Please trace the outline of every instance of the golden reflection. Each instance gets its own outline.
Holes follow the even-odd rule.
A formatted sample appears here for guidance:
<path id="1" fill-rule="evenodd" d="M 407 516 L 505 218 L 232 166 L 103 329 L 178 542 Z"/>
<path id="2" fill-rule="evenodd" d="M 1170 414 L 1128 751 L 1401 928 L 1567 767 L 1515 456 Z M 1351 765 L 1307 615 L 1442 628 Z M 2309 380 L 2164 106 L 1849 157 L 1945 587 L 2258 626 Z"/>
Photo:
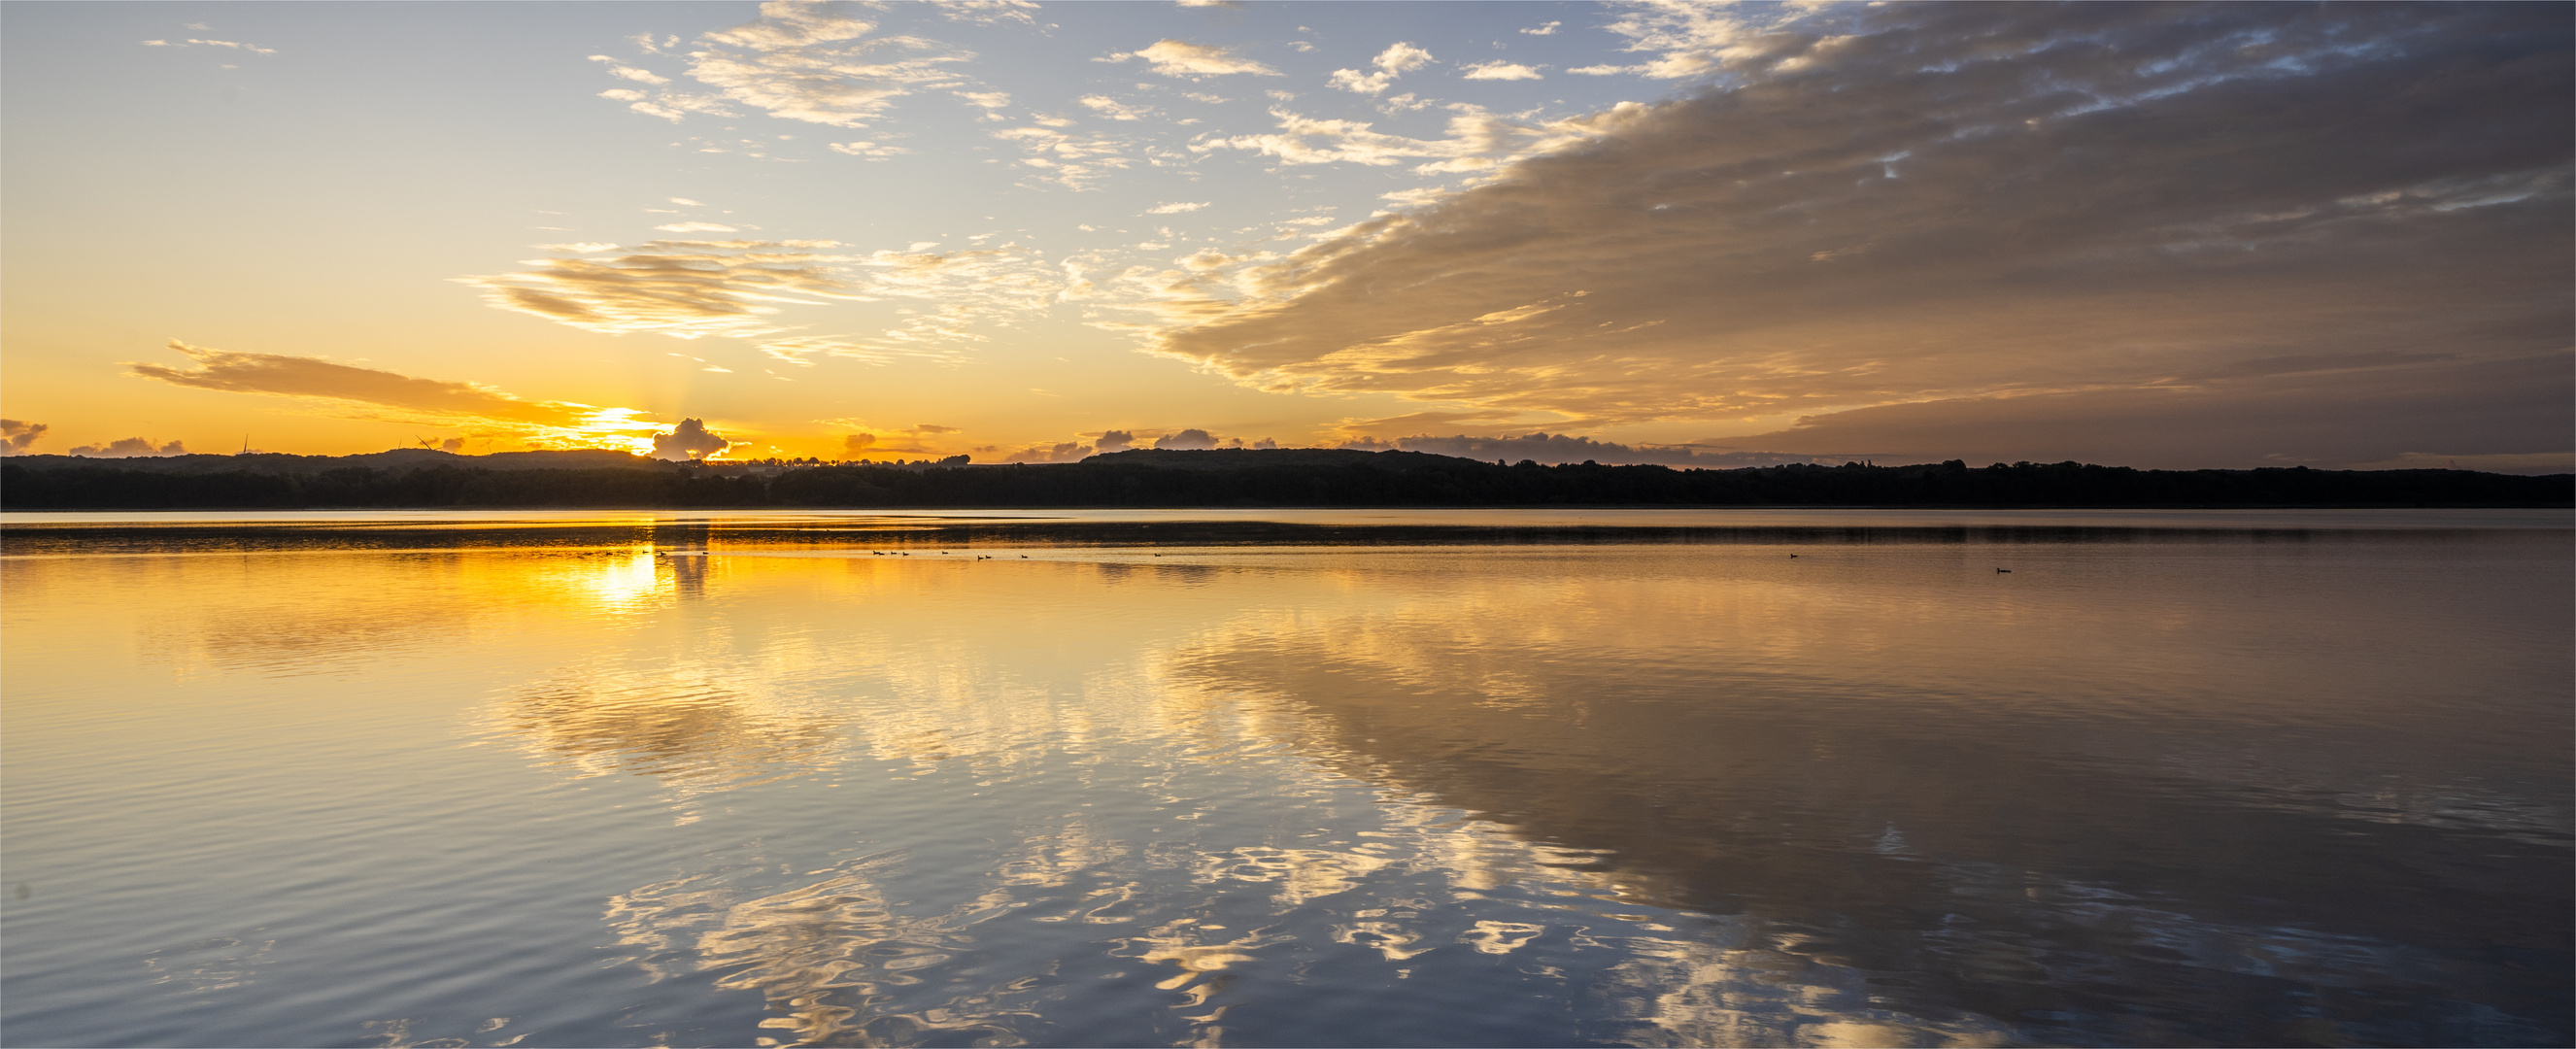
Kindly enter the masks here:
<path id="1" fill-rule="evenodd" d="M 327 664 L 326 654 L 399 651 L 418 637 L 474 637 L 499 683 L 477 715 L 480 731 L 571 777 L 645 776 L 688 823 L 707 797 L 792 777 L 867 769 L 999 796 L 1038 777 L 1064 776 L 1068 795 L 1133 798 L 1143 807 L 1117 818 L 1072 802 L 1026 810 L 982 860 L 893 899 L 881 860 L 771 882 L 727 869 L 690 873 L 617 896 L 607 920 L 658 978 L 697 972 L 771 1002 L 770 1038 L 802 1044 L 1045 1040 L 1043 991 L 1055 965 L 983 962 L 978 928 L 1123 931 L 1111 956 L 1162 971 L 1151 983 L 1179 1042 L 1220 1043 L 1229 1009 L 1266 988 L 1265 948 L 1292 943 L 1388 967 L 1391 980 L 1464 956 L 1566 974 L 1582 952 L 1608 952 L 1581 979 L 1618 1019 L 1602 1038 L 1646 1044 L 1969 1044 L 2011 1040 L 2012 1031 L 1908 991 L 1872 991 L 1867 973 L 1921 970 L 1925 951 L 1962 981 L 2026 981 L 2050 963 L 2010 936 L 1897 948 L 1814 924 L 1857 901 L 1908 913 L 1958 914 L 2111 952 L 2175 951 L 2208 971 L 2294 973 L 2328 984 L 2358 955 L 2259 924 L 2150 908 L 2080 878 L 2058 877 L 2016 825 L 2096 824 L 2102 849 L 2199 811 L 2106 791 L 2081 767 L 2202 752 L 2067 730 L 2047 718 L 2050 686 L 2099 674 L 2100 650 L 2052 650 L 2056 621 L 2128 639 L 2117 659 L 2191 668 L 2227 633 L 2259 628 L 2245 613 L 2136 585 L 2108 612 L 2090 592 L 1966 592 L 1956 550 L 1818 585 L 1827 558 L 1613 550 L 1564 559 L 1316 558 L 1149 565 L 1078 558 L 997 562 L 736 550 L 694 541 L 660 549 L 368 555 L 305 576 L 286 558 L 260 576 L 294 597 L 246 616 L 211 558 L 179 572 L 162 638 L 191 657 L 233 667 Z M 1284 812 L 1327 805 L 1362 784 L 1378 803 L 1328 836 L 1228 827 L 1207 776 L 1261 783 L 1258 805 Z M 2226 763 L 2220 747 L 2175 773 L 2253 782 L 2273 772 Z M 1996 660 L 2026 667 L 2019 694 L 1982 688 Z M 2138 676 L 2150 700 L 2172 676 Z"/>
<path id="2" fill-rule="evenodd" d="M 355 672 L 388 657 L 442 655 L 467 645 L 490 649 L 484 642 L 562 617 L 639 615 L 704 592 L 709 567 L 705 558 L 662 557 L 641 548 L 613 550 L 365 553 L 327 557 L 295 552 L 133 558 L 120 565 L 130 589 L 148 598 L 151 615 L 134 621 L 135 645 L 142 659 L 189 675 L 233 670 L 296 675 Z M 10 565 L 12 589 L 44 595 L 88 567 L 74 562 L 31 560 Z"/>
<path id="3" fill-rule="evenodd" d="M 1189 1027 L 1172 1045 L 1213 1048 L 1222 1045 L 1226 1030 L 1220 1023 L 1231 1006 L 1208 1007 L 1210 1000 L 1233 988 L 1235 982 L 1226 972 L 1230 967 L 1255 961 L 1254 950 L 1291 941 L 1293 937 L 1261 929 L 1229 935 L 1235 931 L 1187 917 L 1163 924 L 1145 934 L 1126 940 L 1121 949 L 1137 951 L 1135 958 L 1148 965 L 1173 967 L 1178 972 L 1155 983 L 1154 988 L 1179 995 L 1168 1007 Z"/>
<path id="4" fill-rule="evenodd" d="M 271 962 L 276 940 L 272 938 L 252 938 L 225 936 L 154 952 L 143 959 L 143 967 L 153 973 L 154 984 L 181 984 L 192 994 L 203 994 L 235 988 L 251 982 L 261 968 Z"/>
<path id="5" fill-rule="evenodd" d="M 1860 971 L 1810 965 L 1794 955 L 1694 941 L 1647 937 L 1584 937 L 1585 945 L 1619 951 L 1628 958 L 1608 973 L 1617 1041 L 1638 1046 L 1815 1046 L 1819 1047 L 1978 1046 L 2009 1044 L 2017 1039 L 2011 1026 L 1972 1016 L 1936 1023 L 1885 1008 Z"/>
<path id="6" fill-rule="evenodd" d="M 2023 829 L 2085 827 L 2077 870 L 2098 854 L 2144 863 L 2185 824 L 2219 835 L 2300 883 L 2331 884 L 2370 864 L 2325 856 L 2315 842 L 2266 852 L 2262 816 L 2149 790 L 2101 768 L 2177 773 L 2165 755 L 2199 749 L 2135 731 L 2072 732 L 2027 692 L 1997 696 L 1974 665 L 2013 651 L 2019 689 L 2079 678 L 2102 653 L 2056 643 L 2049 619 L 2092 619 L 2072 636 L 2126 638 L 2123 660 L 2205 662 L 2208 648 L 2272 626 L 2225 607 L 2226 595 L 2134 588 L 2116 614 L 2140 621 L 2124 630 L 2082 592 L 1998 606 L 1960 601 L 1921 567 L 1820 591 L 1795 585 L 1769 566 L 1744 566 L 1744 578 L 1636 578 L 1612 563 L 1496 581 L 1409 580 L 1401 591 L 1353 573 L 1354 598 L 1329 609 L 1253 610 L 1166 651 L 1159 681 L 1212 696 L 1259 697 L 1301 716 L 1270 727 L 1326 768 L 1438 806 L 1465 809 L 1519 840 L 1497 857 L 1491 839 L 1421 828 L 1408 858 L 1443 867 L 1459 900 L 1485 899 L 1535 875 L 1559 881 L 1569 914 L 1632 920 L 1635 932 L 1671 934 L 1673 927 L 1603 909 L 1593 899 L 1720 914 L 1758 943 L 1590 932 L 1577 941 L 1624 954 L 1607 990 L 1633 1024 L 1611 1037 L 1639 1044 L 1986 1044 L 2015 1038 L 2012 1028 L 1931 1001 L 1912 1011 L 1857 982 L 1867 972 L 1934 970 L 1982 989 L 2052 982 L 2071 953 L 2135 959 L 2188 955 L 2197 969 L 2288 974 L 2332 986 L 2403 966 L 2384 944 L 2324 948 L 2304 932 L 2234 920 L 2224 904 L 2203 915 L 2142 906 L 2110 887 L 2052 873 L 2070 865 L 2060 838 Z M 1875 936 L 1807 927 L 1859 907 L 1978 923 L 1982 933 L 1953 946 L 1926 928 Z M 1437 942 L 1394 917 L 1337 924 L 1332 937 L 1403 963 Z M 1303 864 L 1326 892 L 1345 891 L 1334 857 L 1282 851 L 1258 866 L 1227 856 L 1212 869 L 1288 880 Z M 1479 926 L 1459 938 L 1479 952 L 1505 952 L 1545 928 L 1534 921 Z M 2167 680 L 2147 678 L 2087 709 L 2166 700 Z M 2021 886 L 2010 900 L 1981 888 L 1993 880 Z M 2289 697 L 2355 685 L 2317 681 Z"/>
<path id="7" fill-rule="evenodd" d="M 777 1012 L 760 1025 L 785 1037 L 758 1037 L 755 1045 L 907 1045 L 933 1039 L 988 1046 L 1028 1044 L 1022 1030 L 1038 1017 L 1030 1007 L 1043 972 L 939 998 L 937 1004 L 911 1007 L 905 991 L 925 984 L 924 973 L 949 966 L 972 945 L 960 930 L 1013 906 L 1004 892 L 988 892 L 934 917 L 901 916 L 874 878 L 891 859 L 854 861 L 817 882 L 749 898 L 722 883 L 718 874 L 698 874 L 640 888 L 612 899 L 605 917 L 656 980 L 678 975 L 665 966 L 685 958 L 690 969 L 717 972 L 716 987 L 759 991 Z"/>
<path id="8" fill-rule="evenodd" d="M 1493 954 L 1508 954 L 1518 949 L 1546 930 L 1546 926 L 1537 924 L 1493 921 L 1478 921 L 1474 929 L 1461 936 L 1461 940 L 1480 953 Z"/>
<path id="9" fill-rule="evenodd" d="M 493 707 L 485 716 L 485 732 L 502 736 L 581 777 L 626 774 L 656 776 L 679 800 L 719 789 L 747 787 L 828 766 L 845 756 L 850 746 L 841 719 L 826 711 L 777 703 L 720 683 L 701 679 L 658 680 L 600 674 L 538 684 Z"/>
<path id="10" fill-rule="evenodd" d="M 610 609 L 627 610 L 669 588 L 658 559 L 650 550 L 600 556 L 562 570 L 561 574 L 593 603 Z M 670 566 L 676 572 L 679 564 Z"/>
<path id="11" fill-rule="evenodd" d="M 1357 852 L 1263 847 L 1238 847 L 1225 854 L 1202 857 L 1194 874 L 1200 883 L 1230 880 L 1275 884 L 1273 897 L 1282 907 L 1294 907 L 1354 889 L 1371 873 L 1388 865 L 1389 859 Z"/>
<path id="12" fill-rule="evenodd" d="M 2379 774 L 2371 794 L 2255 761 L 2225 733 L 2182 745 L 2155 738 L 2132 713 L 2193 702 L 2228 647 L 2278 637 L 2277 608 L 2138 576 L 2077 587 L 2037 569 L 1999 578 L 1958 550 L 1592 550 L 1456 554 L 1230 553 L 1167 566 L 1078 551 L 997 562 L 743 547 L 697 540 L 653 548 L 137 560 L 118 589 L 94 590 L 68 561 L 10 568 L 17 646 L 73 636 L 24 609 L 128 609 L 112 633 L 153 639 L 188 673 L 334 667 L 384 674 L 364 696 L 466 692 L 472 709 L 418 704 L 564 779 L 627 779 L 687 822 L 732 806 L 781 805 L 824 850 L 936 839 L 936 868 L 892 853 L 796 872 L 699 824 L 696 857 L 606 901 L 604 917 L 643 973 L 761 994 L 772 1044 L 1079 1041 L 1045 1022 L 1075 982 L 1126 978 L 1156 1040 L 1218 1045 L 1249 1002 L 1275 1003 L 1321 963 L 1366 980 L 1526 981 L 1608 1020 L 1585 1038 L 1643 1044 L 1981 1044 L 2023 1038 L 1968 994 L 2044 985 L 2079 956 L 2141 985 L 2174 970 L 2346 989 L 2431 965 L 2363 937 L 2306 931 L 2224 901 L 2159 899 L 2098 872 L 2152 861 L 2160 840 L 2225 840 L 2232 861 L 2306 885 L 2381 878 L 2366 844 L 2278 851 L 2276 812 L 2134 785 L 2215 784 L 2306 819 L 2326 798 L 2371 797 L 2415 828 L 2486 819 L 2473 797 Z M 250 974 L 267 956 L 249 935 L 152 959 L 157 974 L 216 987 Z M 2227 715 L 2277 719 L 2367 671 L 2327 665 L 2313 682 L 2265 682 Z M 451 666 L 413 682 L 392 669 L 411 652 L 445 653 Z M 2196 1040 L 2170 1025 L 2135 1028 L 2138 1042 Z M 1886 973 L 1934 974 L 1936 987 L 1872 985 Z M 792 776 L 833 791 L 751 791 Z M 334 689 L 315 717 L 346 715 L 350 691 Z M 2006 689 L 1987 670 L 2001 661 L 2024 669 Z"/>
<path id="13" fill-rule="evenodd" d="M 1170 972 L 1157 981 L 1183 1044 L 1220 1044 L 1232 998 L 1257 992 L 1236 972 L 1270 946 L 1305 940 L 1411 968 L 1444 950 L 1491 957 L 1529 951 L 1554 928 L 1579 937 L 1637 903 L 1687 901 L 1693 892 L 1671 867 L 1633 861 L 1616 820 L 1608 843 L 1569 840 L 1554 819 L 1462 819 L 1452 806 L 1476 808 L 1482 780 L 1436 762 L 1457 752 L 1423 733 L 1483 737 L 1485 750 L 1522 755 L 1508 776 L 1529 788 L 1626 806 L 1598 777 L 1625 760 L 1650 762 L 1618 781 L 1653 779 L 1665 758 L 1631 744 L 1615 715 L 1567 691 L 1565 656 L 1598 620 L 1642 618 L 1563 577 L 1505 584 L 1482 596 L 1347 571 L 1281 573 L 1195 566 L 1180 590 L 1139 589 L 1159 568 L 1086 564 L 991 565 L 723 557 L 657 559 L 657 580 L 678 578 L 668 561 L 696 561 L 736 612 L 610 662 L 526 688 L 490 708 L 493 729 L 577 775 L 652 774 L 681 799 L 864 758 L 918 776 L 947 773 L 987 787 L 1032 774 L 1049 755 L 1070 756 L 1078 769 L 1113 766 L 1126 785 L 1171 806 L 1152 841 L 1078 813 L 1032 814 L 981 871 L 944 871 L 938 896 L 890 902 L 875 866 L 851 865 L 797 885 L 732 888 L 717 874 L 691 875 L 619 896 L 608 917 L 657 972 L 716 971 L 720 986 L 761 990 L 776 1011 L 768 1023 L 787 1042 L 889 1044 L 951 1036 L 997 1044 L 1034 1037 L 1036 970 L 983 976 L 972 993 L 920 992 L 922 977 L 964 966 L 977 949 L 968 927 L 1007 914 L 1040 927 L 1150 924 L 1115 953 Z M 1820 1042 L 1894 1030 L 1947 1039 L 1949 1028 L 1834 998 L 1750 997 L 1736 985 L 1772 987 L 1783 973 L 1851 974 L 1825 954 L 1750 948 L 1681 965 L 1658 940 L 1593 933 L 1581 941 L 1641 954 L 1600 991 L 1631 1003 L 1625 1037 L 1679 1042 L 1728 1032 Z M 1190 821 L 1210 810 L 1173 785 L 1176 770 L 1209 765 L 1271 778 L 1277 804 L 1330 796 L 1353 777 L 1431 801 L 1380 806 L 1369 827 L 1337 842 L 1195 840 Z M 1213 620 L 1191 607 L 1128 604 L 1121 622 L 1066 616 L 1105 586 L 1162 598 L 1206 590 L 1211 579 L 1249 589 Z M 1533 775 L 1525 763 L 1607 716 L 1610 736 L 1579 776 Z M 1247 930 L 1189 916 L 1249 899 L 1269 918 Z M 774 698 L 821 673 L 843 686 L 797 702 Z M 1432 875 L 1448 897 L 1419 901 L 1397 886 Z M 1553 606 L 1554 618 L 1513 627 L 1505 611 Z M 1648 632 L 1630 644 L 1680 643 Z"/>

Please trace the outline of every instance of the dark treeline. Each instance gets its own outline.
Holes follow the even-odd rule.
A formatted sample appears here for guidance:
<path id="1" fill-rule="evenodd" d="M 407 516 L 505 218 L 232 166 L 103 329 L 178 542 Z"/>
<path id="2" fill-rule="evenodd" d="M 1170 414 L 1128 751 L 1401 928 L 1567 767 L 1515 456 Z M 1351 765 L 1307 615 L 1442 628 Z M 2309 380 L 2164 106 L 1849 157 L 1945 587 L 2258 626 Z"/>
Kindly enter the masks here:
<path id="1" fill-rule="evenodd" d="M 163 473 L 88 464 L 45 469 L 0 464 L 0 507 L 8 510 L 422 508 L 810 508 L 1444 506 L 1968 506 L 2023 507 L 2288 506 L 2567 506 L 2576 502 L 2576 475 L 2518 476 L 2454 470 L 2326 471 L 2305 469 L 2159 471 L 2072 463 L 1969 466 L 1960 462 L 1896 467 L 1799 465 L 1727 470 L 1677 470 L 1660 466 L 1499 464 L 1403 451 L 1128 451 L 1070 464 L 933 468 L 851 465 L 769 470 L 719 467 L 491 470 L 444 465 L 422 468 L 341 467 L 300 472 Z"/>

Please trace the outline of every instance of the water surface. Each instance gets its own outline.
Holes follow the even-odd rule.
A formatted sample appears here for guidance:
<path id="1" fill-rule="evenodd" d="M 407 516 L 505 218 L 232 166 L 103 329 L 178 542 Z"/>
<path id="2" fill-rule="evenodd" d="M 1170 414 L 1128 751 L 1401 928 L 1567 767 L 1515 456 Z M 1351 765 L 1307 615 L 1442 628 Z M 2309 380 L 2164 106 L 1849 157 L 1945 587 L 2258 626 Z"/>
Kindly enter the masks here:
<path id="1" fill-rule="evenodd" d="M 1 1039 L 12 1045 L 1277 1044 L 2566 1044 L 2570 1039 L 2570 534 L 2565 512 L 1364 512 L 1242 514 L 9 515 L 0 545 Z"/>

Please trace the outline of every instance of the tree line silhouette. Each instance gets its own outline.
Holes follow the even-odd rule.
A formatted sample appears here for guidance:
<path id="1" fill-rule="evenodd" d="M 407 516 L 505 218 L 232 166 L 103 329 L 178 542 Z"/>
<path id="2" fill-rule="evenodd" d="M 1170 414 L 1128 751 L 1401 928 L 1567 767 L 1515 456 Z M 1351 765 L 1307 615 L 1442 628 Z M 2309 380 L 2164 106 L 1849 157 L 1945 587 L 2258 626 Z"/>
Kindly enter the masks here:
<path id="1" fill-rule="evenodd" d="M 355 466 L 279 471 L 166 472 L 81 461 L 42 468 L 0 464 L 0 507 L 9 510 L 423 508 L 722 508 L 1790 506 L 2126 507 L 2187 506 L 2567 506 L 2576 503 L 2576 475 L 2518 476 L 2458 470 L 2333 471 L 2292 468 L 2166 471 L 2065 462 L 2049 464 L 1803 465 L 1714 470 L 1642 465 L 1495 463 L 1421 453 L 1302 449 L 1200 451 L 1132 450 L 1065 464 L 980 466 L 817 465 L 778 469 L 680 463 L 649 468 L 490 469 L 445 465 L 414 468 Z"/>

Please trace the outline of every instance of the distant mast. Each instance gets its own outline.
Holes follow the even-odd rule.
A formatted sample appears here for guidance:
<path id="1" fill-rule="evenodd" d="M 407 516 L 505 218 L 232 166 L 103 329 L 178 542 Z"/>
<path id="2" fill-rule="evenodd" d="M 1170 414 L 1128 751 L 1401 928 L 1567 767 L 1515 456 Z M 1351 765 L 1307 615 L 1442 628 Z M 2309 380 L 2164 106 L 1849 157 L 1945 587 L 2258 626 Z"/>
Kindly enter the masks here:
<path id="1" fill-rule="evenodd" d="M 236 455 L 246 455 L 250 453 L 250 449 L 247 432 L 241 449 Z"/>

